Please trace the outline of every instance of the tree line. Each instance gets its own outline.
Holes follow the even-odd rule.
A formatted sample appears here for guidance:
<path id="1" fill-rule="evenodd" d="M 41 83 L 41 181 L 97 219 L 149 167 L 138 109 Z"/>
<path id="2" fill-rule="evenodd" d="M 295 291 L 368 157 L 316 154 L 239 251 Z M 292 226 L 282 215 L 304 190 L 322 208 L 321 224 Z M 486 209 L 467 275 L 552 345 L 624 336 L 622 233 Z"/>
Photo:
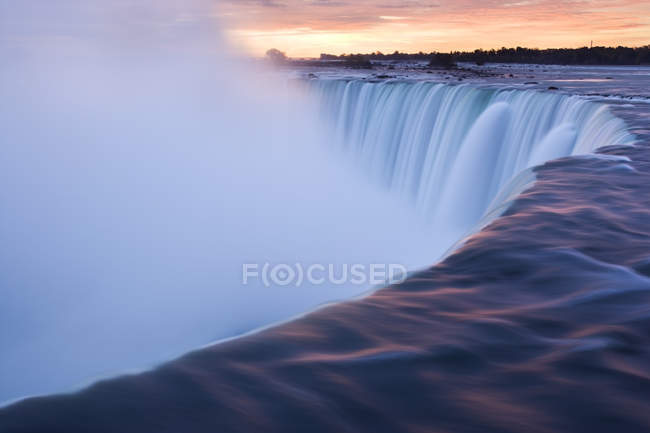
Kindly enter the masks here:
<path id="1" fill-rule="evenodd" d="M 600 46 L 592 47 L 541 49 L 520 47 L 485 50 L 479 49 L 472 51 L 454 51 L 447 53 L 435 52 L 427 53 L 421 52 L 412 54 L 396 51 L 391 54 L 376 52 L 368 54 L 345 54 L 339 55 L 321 54 L 320 59 L 324 61 L 342 61 L 346 63 L 356 63 L 374 61 L 429 61 L 432 66 L 451 66 L 458 62 L 471 62 L 480 65 L 486 63 L 519 63 L 542 64 L 591 65 L 650 65 L 650 45 L 640 47 L 608 47 Z"/>

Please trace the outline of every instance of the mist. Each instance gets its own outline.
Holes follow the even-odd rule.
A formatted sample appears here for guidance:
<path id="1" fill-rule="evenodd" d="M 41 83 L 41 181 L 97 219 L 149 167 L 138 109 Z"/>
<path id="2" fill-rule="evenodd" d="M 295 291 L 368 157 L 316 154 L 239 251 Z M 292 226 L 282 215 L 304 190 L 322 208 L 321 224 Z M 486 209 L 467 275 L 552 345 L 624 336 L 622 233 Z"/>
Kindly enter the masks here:
<path id="1" fill-rule="evenodd" d="M 369 183 L 334 151 L 334 134 L 316 121 L 315 107 L 284 75 L 250 67 L 231 53 L 220 35 L 218 21 L 210 2 L 132 1 L 0 1 L 0 98 L 0 204 L 0 294 L 0 401 L 6 402 L 26 396 L 72 391 L 103 377 L 149 368 L 200 346 L 288 318 L 326 302 L 353 297 L 371 288 L 354 285 L 313 285 L 266 287 L 258 281 L 242 285 L 243 263 L 400 263 L 416 269 L 436 259 L 435 235 L 409 207 Z"/>

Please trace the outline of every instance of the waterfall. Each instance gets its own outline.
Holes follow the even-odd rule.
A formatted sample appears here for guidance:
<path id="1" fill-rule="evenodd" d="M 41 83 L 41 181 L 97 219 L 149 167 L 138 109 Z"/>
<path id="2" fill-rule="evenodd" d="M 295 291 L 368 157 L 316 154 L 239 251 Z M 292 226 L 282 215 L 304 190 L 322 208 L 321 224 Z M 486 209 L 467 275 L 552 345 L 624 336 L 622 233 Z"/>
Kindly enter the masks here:
<path id="1" fill-rule="evenodd" d="M 73 390 L 98 378 L 147 368 L 217 339 L 232 337 L 300 314 L 324 303 L 359 295 L 371 287 L 349 283 L 270 285 L 259 279 L 247 284 L 241 274 L 246 265 L 291 264 L 311 265 L 400 264 L 412 271 L 432 264 L 460 236 L 448 227 L 475 225 L 496 196 L 510 197 L 527 179 L 509 180 L 528 166 L 566 154 L 588 152 L 599 145 L 629 142 L 623 123 L 599 105 L 564 96 L 423 83 L 312 81 L 308 85 L 320 96 L 318 109 L 336 135 L 321 134 L 321 123 L 312 123 L 311 110 L 282 87 L 287 81 L 230 55 L 210 1 L 22 1 L 0 8 L 0 53 L 6 66 L 0 72 L 0 128 L 0 201 L 3 207 L 0 236 L 6 248 L 0 251 L 0 348 L 0 404 L 20 397 Z M 324 135 L 367 170 L 345 170 L 322 142 Z M 442 222 L 434 228 L 417 220 L 420 214 Z M 388 202 L 396 196 L 405 198 L 413 207 Z M 357 171 L 367 172 L 372 182 L 357 177 Z"/>
<path id="2" fill-rule="evenodd" d="M 622 120 L 614 116 L 606 106 L 574 96 L 539 91 L 485 88 L 469 85 L 451 85 L 422 82 L 389 81 L 376 83 L 359 80 L 309 80 L 308 89 L 317 94 L 320 114 L 329 124 L 346 154 L 363 166 L 372 179 L 415 205 L 420 212 L 439 226 L 443 224 L 460 232 L 469 230 L 481 217 L 501 190 L 523 170 L 559 157 L 589 153 L 601 146 L 632 143 L 633 139 Z"/>

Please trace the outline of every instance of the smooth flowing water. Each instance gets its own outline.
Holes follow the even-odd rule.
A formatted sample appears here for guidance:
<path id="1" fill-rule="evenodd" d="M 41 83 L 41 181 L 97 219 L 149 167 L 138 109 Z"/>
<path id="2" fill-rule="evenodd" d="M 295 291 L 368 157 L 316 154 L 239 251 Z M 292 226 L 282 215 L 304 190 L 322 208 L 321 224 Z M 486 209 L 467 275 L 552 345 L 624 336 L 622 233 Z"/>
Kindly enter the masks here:
<path id="1" fill-rule="evenodd" d="M 73 390 L 98 378 L 148 368 L 210 342 L 284 320 L 329 301 L 347 299 L 368 290 L 370 286 L 322 284 L 268 288 L 259 281 L 246 285 L 242 281 L 242 265 L 270 262 L 316 264 L 398 263 L 414 270 L 434 263 L 449 247 L 481 220 L 495 197 L 510 189 L 516 174 L 544 160 L 630 140 L 622 124 L 603 107 L 574 98 L 534 93 L 415 83 L 311 82 L 313 99 L 303 99 L 285 89 L 282 80 L 259 84 L 263 71 L 250 72 L 228 56 L 214 24 L 209 2 L 191 2 L 191 7 L 163 2 L 113 3 L 108 8 L 96 1 L 63 8 L 29 1 L 3 10 L 0 45 L 7 67 L 0 70 L 0 99 L 12 102 L 0 105 L 0 204 L 0 236 L 4 247 L 0 252 L 0 401 Z M 326 122 L 315 122 L 317 110 Z M 45 18 L 55 24 L 42 27 Z"/>
<path id="2" fill-rule="evenodd" d="M 585 154 L 602 146 L 633 143 L 634 138 L 627 130 L 624 122 L 613 115 L 605 105 L 594 103 L 579 97 L 532 91 L 488 89 L 470 85 L 453 86 L 426 82 L 391 81 L 379 83 L 369 83 L 362 80 L 326 80 L 310 80 L 309 88 L 319 96 L 322 116 L 330 122 L 337 138 L 344 143 L 346 156 L 355 159 L 376 182 L 410 201 L 434 226 L 445 227 L 459 235 L 471 229 L 480 219 L 501 191 L 520 173 L 526 169 L 563 156 Z"/>

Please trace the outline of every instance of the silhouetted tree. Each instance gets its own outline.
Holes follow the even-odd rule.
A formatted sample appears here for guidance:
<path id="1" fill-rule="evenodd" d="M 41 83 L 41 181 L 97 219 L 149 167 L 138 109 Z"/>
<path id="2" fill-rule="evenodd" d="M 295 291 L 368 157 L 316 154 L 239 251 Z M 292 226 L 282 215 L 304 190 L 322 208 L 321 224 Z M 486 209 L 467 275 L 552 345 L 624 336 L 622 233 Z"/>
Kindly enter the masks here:
<path id="1" fill-rule="evenodd" d="M 266 58 L 272 62 L 276 64 L 281 64 L 286 62 L 287 61 L 287 57 L 285 53 L 277 49 L 273 48 L 269 49 L 266 53 Z"/>

